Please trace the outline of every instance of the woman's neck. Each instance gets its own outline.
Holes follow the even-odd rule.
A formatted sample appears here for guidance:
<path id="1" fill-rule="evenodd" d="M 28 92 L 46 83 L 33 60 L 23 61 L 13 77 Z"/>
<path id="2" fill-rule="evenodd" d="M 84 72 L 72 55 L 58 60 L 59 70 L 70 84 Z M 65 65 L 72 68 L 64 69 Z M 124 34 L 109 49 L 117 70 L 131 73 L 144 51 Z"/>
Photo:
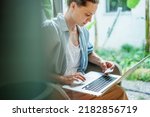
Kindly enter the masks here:
<path id="1" fill-rule="evenodd" d="M 76 31 L 77 29 L 76 24 L 71 17 L 70 13 L 68 12 L 70 11 L 66 12 L 65 17 L 66 22 L 69 29 L 69 31 Z"/>

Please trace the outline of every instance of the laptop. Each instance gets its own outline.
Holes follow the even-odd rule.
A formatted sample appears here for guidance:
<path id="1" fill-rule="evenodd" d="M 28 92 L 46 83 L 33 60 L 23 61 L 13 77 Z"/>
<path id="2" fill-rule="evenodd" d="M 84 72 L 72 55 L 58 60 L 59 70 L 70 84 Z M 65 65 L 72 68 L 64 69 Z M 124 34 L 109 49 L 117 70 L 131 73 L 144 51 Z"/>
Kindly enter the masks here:
<path id="1" fill-rule="evenodd" d="M 104 73 L 92 71 L 89 72 L 84 75 L 86 79 L 86 81 L 79 85 L 74 86 L 70 85 L 64 85 L 62 86 L 63 88 L 78 92 L 89 94 L 97 96 L 101 96 L 102 95 L 113 86 L 116 84 L 117 84 L 123 79 L 127 77 L 137 69 L 146 59 L 150 57 L 150 55 L 148 56 L 147 56 L 140 61 L 125 72 L 122 76 L 118 75 L 111 74 L 107 75 L 104 74 Z"/>

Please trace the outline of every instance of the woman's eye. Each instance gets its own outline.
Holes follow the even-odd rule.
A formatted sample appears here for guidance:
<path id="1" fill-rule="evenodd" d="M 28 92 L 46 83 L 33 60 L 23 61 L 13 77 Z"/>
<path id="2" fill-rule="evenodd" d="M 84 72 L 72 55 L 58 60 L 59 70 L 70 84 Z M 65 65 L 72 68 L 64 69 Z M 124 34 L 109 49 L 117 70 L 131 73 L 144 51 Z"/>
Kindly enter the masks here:
<path id="1" fill-rule="evenodd" d="M 89 17 L 91 15 L 88 14 L 84 14 Z"/>

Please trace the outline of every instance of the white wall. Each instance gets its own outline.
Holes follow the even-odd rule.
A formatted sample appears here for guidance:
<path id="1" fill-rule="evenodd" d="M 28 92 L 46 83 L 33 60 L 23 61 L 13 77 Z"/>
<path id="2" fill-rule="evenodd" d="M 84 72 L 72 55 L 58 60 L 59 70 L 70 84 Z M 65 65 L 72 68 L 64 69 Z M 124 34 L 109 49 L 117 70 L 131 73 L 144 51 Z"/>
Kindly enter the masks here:
<path id="1" fill-rule="evenodd" d="M 106 48 L 113 48 L 117 49 L 121 47 L 121 45 L 125 44 L 126 43 L 136 46 L 140 46 L 144 43 L 145 39 L 145 0 L 141 0 L 137 7 L 130 12 L 122 13 L 121 13 L 117 22 L 112 33 L 105 46 L 103 47 Z M 99 42 L 98 43 L 99 47 L 102 47 L 104 40 L 108 37 L 106 36 L 109 26 L 110 28 L 116 16 L 116 13 L 105 13 L 105 1 L 107 0 L 101 0 L 98 9 L 96 13 L 97 22 L 98 32 L 98 38 Z M 92 39 L 95 38 L 93 31 L 94 30 L 89 31 L 92 32 L 90 35 Z"/>

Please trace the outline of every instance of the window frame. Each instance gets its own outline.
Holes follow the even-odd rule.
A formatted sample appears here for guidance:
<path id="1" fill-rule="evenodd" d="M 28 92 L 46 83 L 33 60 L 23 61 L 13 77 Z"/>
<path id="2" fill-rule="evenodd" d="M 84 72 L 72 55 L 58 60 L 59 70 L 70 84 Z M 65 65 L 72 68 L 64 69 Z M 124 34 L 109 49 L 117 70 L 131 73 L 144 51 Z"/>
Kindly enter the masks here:
<path id="1" fill-rule="evenodd" d="M 119 7 L 118 5 L 117 8 L 117 9 L 113 11 L 110 11 L 110 2 L 112 2 L 112 0 L 105 0 L 105 13 L 108 14 L 113 14 L 117 12 Z M 128 9 L 122 9 L 121 14 L 128 14 L 132 11 L 131 10 L 129 7 Z M 127 6 L 125 7 L 127 8 Z M 116 1 L 117 3 L 117 0 Z"/>

